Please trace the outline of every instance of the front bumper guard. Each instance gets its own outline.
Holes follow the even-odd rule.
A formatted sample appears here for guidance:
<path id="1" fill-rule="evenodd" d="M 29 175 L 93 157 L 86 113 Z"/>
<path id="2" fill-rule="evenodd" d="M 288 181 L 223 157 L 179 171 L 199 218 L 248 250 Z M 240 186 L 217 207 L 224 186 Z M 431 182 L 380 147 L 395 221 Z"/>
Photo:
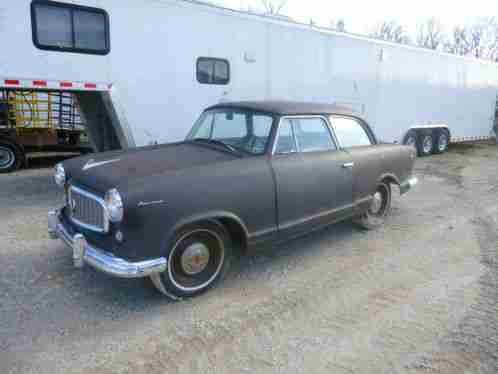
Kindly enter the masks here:
<path id="1" fill-rule="evenodd" d="M 406 181 L 400 185 L 400 194 L 404 194 L 414 187 L 418 184 L 418 178 L 413 176 L 414 177 L 411 177 Z"/>
<path id="2" fill-rule="evenodd" d="M 61 239 L 72 250 L 74 267 L 81 268 L 86 264 L 96 269 L 113 276 L 121 278 L 141 278 L 164 272 L 167 267 L 167 261 L 164 257 L 138 262 L 130 262 L 124 259 L 119 258 L 108 252 L 94 247 L 88 243 L 83 235 L 78 233 L 73 236 L 67 231 L 60 219 L 60 213 L 57 209 L 48 213 L 48 230 L 49 236 L 53 239 Z"/>

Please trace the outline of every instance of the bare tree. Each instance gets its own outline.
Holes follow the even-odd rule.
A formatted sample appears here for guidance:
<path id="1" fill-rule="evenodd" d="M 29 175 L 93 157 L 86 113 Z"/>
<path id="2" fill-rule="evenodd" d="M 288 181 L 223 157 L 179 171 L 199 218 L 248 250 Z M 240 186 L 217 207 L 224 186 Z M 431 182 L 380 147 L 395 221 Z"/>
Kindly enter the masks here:
<path id="1" fill-rule="evenodd" d="M 287 3 L 287 0 L 261 0 L 265 13 L 269 15 L 280 15 L 282 11 L 285 7 Z"/>
<path id="2" fill-rule="evenodd" d="M 467 55 L 469 52 L 467 41 L 467 29 L 458 25 L 453 28 L 450 39 L 445 44 L 444 48 L 446 52 L 452 53 L 458 55 Z"/>
<path id="3" fill-rule="evenodd" d="M 370 33 L 370 36 L 375 38 L 402 44 L 409 44 L 410 40 L 407 31 L 404 26 L 393 20 L 389 21 L 385 21 L 378 25 L 372 33 Z"/>
<path id="4" fill-rule="evenodd" d="M 492 17 L 480 18 L 474 24 L 465 27 L 461 26 L 456 26 L 453 30 L 450 40 L 446 43 L 445 48 L 446 51 L 454 54 L 472 56 L 476 58 L 489 59 L 498 62 L 498 22 L 496 18 Z"/>
<path id="5" fill-rule="evenodd" d="M 416 39 L 416 44 L 421 47 L 436 50 L 442 49 L 444 47 L 445 39 L 446 39 L 440 22 L 434 18 L 431 18 L 426 21 L 418 26 L 417 36 Z"/>

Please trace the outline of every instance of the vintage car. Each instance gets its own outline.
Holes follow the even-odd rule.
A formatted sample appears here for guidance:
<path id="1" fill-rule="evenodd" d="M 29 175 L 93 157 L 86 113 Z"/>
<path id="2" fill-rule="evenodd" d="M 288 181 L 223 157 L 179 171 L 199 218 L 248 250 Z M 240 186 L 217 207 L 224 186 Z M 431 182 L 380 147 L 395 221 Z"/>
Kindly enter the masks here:
<path id="1" fill-rule="evenodd" d="M 74 265 L 79 268 L 86 264 L 113 276 L 131 278 L 149 276 L 159 291 L 173 298 L 192 297 L 210 288 L 227 271 L 233 254 L 264 248 L 350 217 L 364 228 L 370 229 L 382 224 L 391 207 L 391 185 L 397 185 L 402 195 L 418 182 L 412 173 L 416 152 L 415 147 L 391 144 L 380 144 L 364 119 L 348 109 L 332 105 L 291 102 L 234 102 L 220 104 L 207 108 L 196 122 L 185 140 L 181 142 L 92 155 L 69 160 L 56 165 L 55 181 L 65 192 L 65 205 L 60 209 L 49 212 L 49 234 L 64 241 L 72 250 Z"/>

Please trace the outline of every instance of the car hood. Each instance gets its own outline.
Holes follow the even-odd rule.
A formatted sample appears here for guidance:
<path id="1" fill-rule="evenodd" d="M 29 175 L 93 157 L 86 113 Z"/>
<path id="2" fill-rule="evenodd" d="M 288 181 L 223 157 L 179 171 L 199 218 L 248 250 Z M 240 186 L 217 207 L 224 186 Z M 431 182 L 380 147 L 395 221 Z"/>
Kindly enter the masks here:
<path id="1" fill-rule="evenodd" d="M 149 176 L 174 172 L 183 169 L 204 165 L 228 161 L 238 158 L 237 156 L 210 146 L 183 142 L 179 143 L 143 147 L 122 151 L 116 151 L 94 154 L 65 161 L 64 166 L 71 183 L 82 186 L 101 193 L 125 183 L 131 183 L 135 180 Z"/>

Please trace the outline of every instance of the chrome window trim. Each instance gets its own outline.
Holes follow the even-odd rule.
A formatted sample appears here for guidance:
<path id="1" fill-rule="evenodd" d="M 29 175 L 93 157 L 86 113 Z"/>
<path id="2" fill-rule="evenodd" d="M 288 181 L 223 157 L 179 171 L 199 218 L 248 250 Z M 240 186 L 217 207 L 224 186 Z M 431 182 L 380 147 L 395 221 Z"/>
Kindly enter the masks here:
<path id="1" fill-rule="evenodd" d="M 371 146 L 377 144 L 377 140 L 373 132 L 367 123 L 357 118 L 352 116 L 342 115 L 337 115 L 331 114 L 329 117 L 329 121 L 330 127 L 339 149 L 353 148 L 359 146 L 347 147 L 343 147 L 340 143 L 338 139 L 335 134 L 334 122 L 334 118 L 338 118 L 347 119 L 351 120 L 357 123 L 363 130 L 367 136 L 370 141 L 370 145 L 364 145 L 367 146 Z"/>
<path id="2" fill-rule="evenodd" d="M 277 125 L 277 129 L 273 141 L 272 152 L 272 156 L 275 155 L 291 154 L 300 153 L 323 152 L 327 152 L 336 151 L 340 149 L 340 148 L 334 133 L 331 128 L 331 124 L 327 116 L 323 115 L 289 115 L 285 116 L 281 116 Z M 300 146 L 294 128 L 294 126 L 291 122 L 291 128 L 297 151 L 296 152 L 292 152 L 276 153 L 276 148 L 280 132 L 280 128 L 283 120 L 288 119 L 290 120 L 295 119 L 312 119 L 317 118 L 323 120 L 330 136 L 331 141 L 334 148 L 324 149 L 311 150 L 303 151 Z"/>
<path id="3" fill-rule="evenodd" d="M 105 205 L 104 199 L 96 195 L 89 192 L 78 187 L 73 185 L 69 185 L 68 192 L 68 205 L 70 205 L 71 199 L 71 191 L 73 190 L 78 193 L 84 196 L 97 202 L 102 207 L 103 213 L 103 221 L 104 227 L 102 228 L 82 222 L 79 220 L 73 217 L 70 206 L 68 206 L 69 210 L 68 216 L 71 221 L 77 225 L 85 229 L 96 232 L 101 233 L 109 233 L 110 222 Z"/>

